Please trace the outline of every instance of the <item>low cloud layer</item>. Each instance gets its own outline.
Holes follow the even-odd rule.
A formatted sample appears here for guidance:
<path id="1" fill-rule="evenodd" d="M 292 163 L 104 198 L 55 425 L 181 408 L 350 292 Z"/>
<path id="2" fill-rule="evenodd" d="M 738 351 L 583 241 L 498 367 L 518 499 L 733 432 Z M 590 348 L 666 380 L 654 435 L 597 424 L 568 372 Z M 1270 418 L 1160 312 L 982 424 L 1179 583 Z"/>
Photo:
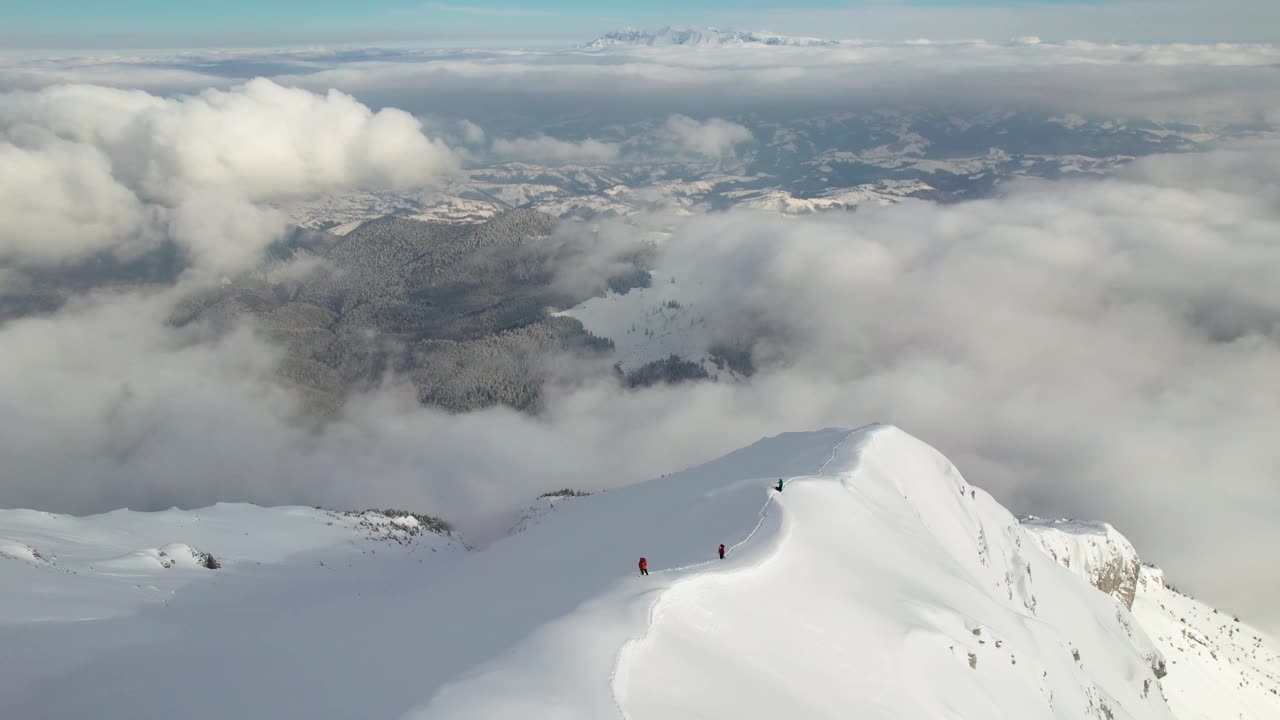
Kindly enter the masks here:
<path id="1" fill-rule="evenodd" d="M 530 138 L 502 139 L 495 140 L 492 145 L 493 154 L 500 160 L 522 160 L 548 163 L 607 162 L 617 159 L 620 153 L 620 146 L 616 143 L 603 142 L 590 138 L 580 141 L 567 141 L 543 135 Z"/>
<path id="2" fill-rule="evenodd" d="M 376 112 L 337 90 L 319 94 L 258 79 L 228 90 L 208 90 L 197 95 L 162 98 L 143 92 L 79 85 L 51 87 L 35 92 L 13 92 L 0 96 L 0 240 L 0 260 L 25 264 L 48 264 L 78 259 L 96 252 L 134 252 L 168 236 L 191 254 L 197 263 L 218 270 L 232 269 L 248 260 L 283 232 L 287 219 L 256 207 L 264 201 L 349 188 L 392 189 L 416 187 L 458 166 L 450 148 L 424 135 L 420 122 L 406 112 L 389 108 Z"/>
<path id="3" fill-rule="evenodd" d="M 527 138 L 540 129 L 554 136 L 553 123 L 591 118 L 601 123 L 640 116 L 663 121 L 673 113 L 699 117 L 909 104 L 914 107 L 1039 108 L 1054 112 L 1127 114 L 1201 121 L 1254 122 L 1280 109 L 1280 80 L 1274 70 L 1280 51 L 1275 44 L 1086 42 L 1000 36 L 1000 41 L 845 41 L 834 47 L 615 48 L 603 51 L 298 50 L 292 51 L 222 51 L 179 55 L 19 58 L 0 63 L 0 88 L 37 89 L 61 83 L 86 83 L 146 89 L 155 94 L 194 93 L 211 86 L 226 87 L 260 76 L 322 94 L 335 87 L 374 107 L 402 107 L 412 112 L 478 120 L 492 135 Z"/>
<path id="4" fill-rule="evenodd" d="M 712 158 L 733 156 L 735 146 L 753 140 L 753 135 L 749 129 L 737 123 L 718 118 L 712 118 L 702 121 L 680 114 L 669 116 L 665 129 L 674 139 L 677 146 L 681 152 Z"/>
<path id="5" fill-rule="evenodd" d="M 781 32 L 820 32 L 842 36 L 906 38 L 924 36 L 942 39 L 961 40 L 975 37 L 1008 38 L 1037 34 L 1056 38 L 1121 39 L 1133 42 L 1152 42 L 1220 40 L 1267 42 L 1275 38 L 1266 30 L 1280 20 L 1280 8 L 1267 0 L 1222 0 L 1210 4 L 1196 0 L 1161 0 L 1157 6 L 1146 0 L 1112 0 L 1104 3 L 1083 0 L 1056 2 L 960 2 L 951 4 L 884 2 L 857 3 L 841 9 L 778 10 L 762 9 L 756 21 Z"/>

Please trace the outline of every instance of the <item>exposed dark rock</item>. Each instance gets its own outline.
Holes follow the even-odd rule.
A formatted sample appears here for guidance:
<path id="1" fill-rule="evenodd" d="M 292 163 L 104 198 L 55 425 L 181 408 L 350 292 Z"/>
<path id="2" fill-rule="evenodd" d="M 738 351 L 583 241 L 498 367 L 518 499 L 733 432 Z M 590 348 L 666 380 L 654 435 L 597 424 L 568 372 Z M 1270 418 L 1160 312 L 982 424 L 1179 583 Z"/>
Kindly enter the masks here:
<path id="1" fill-rule="evenodd" d="M 558 490 L 552 491 L 541 494 L 538 498 L 569 497 L 582 497 L 589 496 L 591 493 L 570 488 L 565 488 Z"/>
<path id="2" fill-rule="evenodd" d="M 631 388 L 646 387 L 661 383 L 672 384 L 692 380 L 708 379 L 709 375 L 701 364 L 683 359 L 673 354 L 667 358 L 648 363 L 635 370 L 628 373 L 625 378 L 625 384 Z"/>
<path id="3" fill-rule="evenodd" d="M 749 378 L 755 371 L 750 345 L 741 344 L 719 343 L 709 348 L 710 358 L 717 368 L 722 370 L 726 368 L 739 375 Z"/>

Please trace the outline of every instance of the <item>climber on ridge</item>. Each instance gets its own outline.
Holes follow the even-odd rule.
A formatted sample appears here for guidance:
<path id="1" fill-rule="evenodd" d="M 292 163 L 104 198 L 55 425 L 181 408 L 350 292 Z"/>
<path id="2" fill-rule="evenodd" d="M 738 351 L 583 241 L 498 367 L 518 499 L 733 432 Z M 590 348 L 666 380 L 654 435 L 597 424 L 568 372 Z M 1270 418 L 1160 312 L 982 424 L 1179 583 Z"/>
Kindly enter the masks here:
<path id="1" fill-rule="evenodd" d="M 647 559 L 643 557 L 640 557 L 638 565 L 641 576 L 645 576 L 649 575 Z"/>
<path id="2" fill-rule="evenodd" d="M 782 478 L 779 478 L 776 488 L 778 492 L 782 492 L 784 487 L 784 483 Z"/>
<path id="3" fill-rule="evenodd" d="M 718 553 L 721 560 L 725 559 L 726 549 L 724 544 L 720 544 L 718 548 Z"/>

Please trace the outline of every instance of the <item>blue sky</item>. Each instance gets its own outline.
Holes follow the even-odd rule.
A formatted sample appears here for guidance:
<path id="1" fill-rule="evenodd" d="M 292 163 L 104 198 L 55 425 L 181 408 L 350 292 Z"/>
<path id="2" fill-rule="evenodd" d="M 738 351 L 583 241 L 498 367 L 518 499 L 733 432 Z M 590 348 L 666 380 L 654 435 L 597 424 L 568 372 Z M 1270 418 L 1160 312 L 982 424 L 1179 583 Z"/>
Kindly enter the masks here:
<path id="1" fill-rule="evenodd" d="M 0 42 L 10 47 L 105 48 L 327 44 L 409 43 L 427 45 L 527 45 L 583 42 L 605 31 L 626 25 L 709 24 L 831 37 L 868 37 L 880 39 L 982 37 L 994 39 L 1031 34 L 1087 39 L 1154 41 L 1272 41 L 1280 24 L 1280 0 L 805 0 L 647 0 L 643 2 L 605 2 L 586 0 L 456 0 L 440 2 L 417 0 L 249 0 L 0 0 Z"/>

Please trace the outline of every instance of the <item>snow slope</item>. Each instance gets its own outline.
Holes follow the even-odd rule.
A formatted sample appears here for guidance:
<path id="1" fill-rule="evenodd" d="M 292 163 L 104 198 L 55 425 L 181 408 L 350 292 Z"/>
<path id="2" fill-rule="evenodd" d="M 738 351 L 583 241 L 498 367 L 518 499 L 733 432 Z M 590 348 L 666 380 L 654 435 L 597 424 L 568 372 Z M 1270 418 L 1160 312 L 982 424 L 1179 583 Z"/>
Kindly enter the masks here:
<path id="1" fill-rule="evenodd" d="M 423 534 L 404 524 L 416 522 L 413 518 L 392 518 L 376 513 L 339 513 L 304 507 L 262 508 L 254 505 L 221 503 L 211 508 L 144 513 L 122 510 L 85 518 L 25 510 L 0 510 L 0 574 L 7 592 L 0 593 L 0 625 L 98 620 L 134 614 L 151 605 L 163 605 L 195 582 L 217 584 L 254 576 L 262 565 L 278 565 L 305 553 L 320 552 L 346 563 L 387 543 L 459 549 L 463 546 L 447 537 Z M 205 566 L 210 553 L 221 567 L 215 571 Z"/>
<path id="2" fill-rule="evenodd" d="M 1216 718 L 1251 720 L 1280 717 L 1280 647 L 1263 633 L 1168 587 L 1161 569 L 1143 563 L 1127 539 L 1107 523 L 1031 518 L 1023 519 L 1024 526 L 1047 554 L 1131 610 L 1140 627 L 1146 632 L 1165 661 L 1163 689 L 1173 712 L 1182 720 L 1206 720 Z"/>
<path id="3" fill-rule="evenodd" d="M 375 612 L 376 604 L 358 602 L 367 589 L 387 595 L 403 586 L 403 570 L 450 562 L 464 555 L 464 545 L 450 537 L 422 531 L 413 518 L 394 518 L 378 513 L 338 513 L 303 507 L 261 508 L 250 504 L 222 504 L 198 510 L 142 513 L 125 510 L 84 518 L 24 510 L 0 510 L 0 709 L 0 718 L 59 718 L 262 717 L 275 707 L 287 718 L 293 705 L 318 717 L 329 713 L 301 698 L 329 666 L 323 657 L 341 655 L 346 614 L 358 607 L 361 613 Z M 348 664 L 349 682 L 333 682 L 330 692 L 358 696 L 377 687 Z M 188 547 L 214 555 L 221 567 L 212 570 L 177 554 Z M 18 544 L 33 549 L 40 558 L 16 557 L 4 549 Z M 350 649 L 366 653 L 373 638 L 359 639 Z M 395 637 L 378 640 L 390 649 L 397 645 Z"/>
<path id="4" fill-rule="evenodd" d="M 221 506 L 191 513 L 117 514 L 78 519 L 20 511 L 0 514 L 0 684 L 5 716 L 25 718 L 319 717 L 420 718 L 788 717 L 931 718 L 1171 718 L 1153 672 L 1158 656 L 1128 611 L 1043 553 L 1013 516 L 966 481 L 942 455 L 894 427 L 781 434 L 697 468 L 610 492 L 540 504 L 513 535 L 481 551 L 467 552 L 445 536 L 396 536 L 389 520 L 327 518 L 319 511 Z M 102 560 L 181 542 L 225 560 L 224 567 L 102 568 Z M 43 598 L 60 593 L 73 601 L 46 611 Z M 638 578 L 635 562 L 647 556 L 652 575 Z M 729 545 L 729 559 L 715 560 L 715 546 Z M 769 489 L 779 477 L 790 478 L 784 493 Z M 162 602 L 138 601 L 159 592 Z"/>
<path id="5" fill-rule="evenodd" d="M 618 694 L 629 718 L 699 717 L 914 718 L 1149 718 L 1170 717 L 1157 691 L 1146 641 L 1110 599 L 1082 583 L 1037 550 L 1016 520 L 985 493 L 971 487 L 940 454 L 895 428 L 878 428 L 851 436 L 822 473 L 797 480 L 775 500 L 779 514 L 770 552 L 739 560 L 725 572 L 693 575 L 664 594 L 655 607 L 649 633 L 623 651 Z"/>
<path id="6" fill-rule="evenodd" d="M 634 371 L 648 363 L 664 360 L 672 355 L 703 364 L 709 369 L 710 347 L 707 324 L 696 303 L 687 298 L 682 286 L 656 275 L 652 286 L 641 288 L 634 288 L 623 294 L 610 291 L 557 314 L 576 318 L 591 333 L 614 341 L 614 358 L 623 373 Z"/>
<path id="7" fill-rule="evenodd" d="M 1263 720 L 1280 717 L 1280 645 L 1256 629 L 1168 587 L 1161 570 L 1145 565 L 1141 571 L 1133 613 L 1166 659 L 1168 676 L 1163 681 L 1169 706 L 1180 720 Z"/>

